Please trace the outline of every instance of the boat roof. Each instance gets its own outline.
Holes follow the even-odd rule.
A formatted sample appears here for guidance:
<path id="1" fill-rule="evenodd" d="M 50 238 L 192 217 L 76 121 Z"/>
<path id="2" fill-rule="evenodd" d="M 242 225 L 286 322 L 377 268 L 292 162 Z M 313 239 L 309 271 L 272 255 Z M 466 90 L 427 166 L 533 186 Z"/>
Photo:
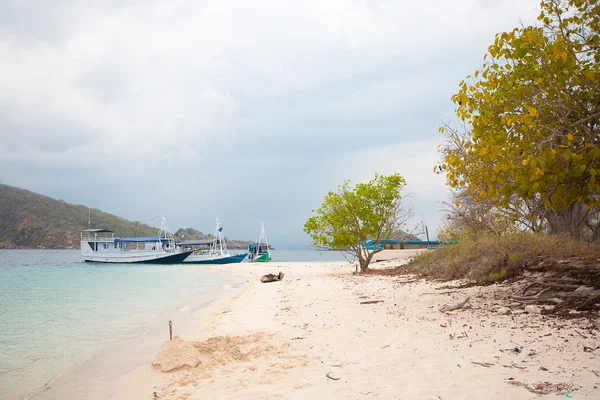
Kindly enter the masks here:
<path id="1" fill-rule="evenodd" d="M 117 242 L 156 242 L 161 241 L 162 237 L 136 237 L 134 238 L 115 238 L 114 241 Z"/>
<path id="2" fill-rule="evenodd" d="M 272 247 L 267 243 L 263 242 L 259 243 L 254 242 L 249 245 L 250 248 L 258 247 L 259 246 L 265 246 Z"/>
<path id="3" fill-rule="evenodd" d="M 86 229 L 81 232 L 101 233 L 113 233 L 113 231 L 107 229 L 103 229 L 101 228 L 99 229 Z"/>
<path id="4" fill-rule="evenodd" d="M 213 239 L 204 239 L 202 240 L 183 240 L 179 242 L 181 245 L 188 246 L 201 246 L 212 245 L 213 241 Z M 219 243 L 218 239 L 216 243 Z"/>

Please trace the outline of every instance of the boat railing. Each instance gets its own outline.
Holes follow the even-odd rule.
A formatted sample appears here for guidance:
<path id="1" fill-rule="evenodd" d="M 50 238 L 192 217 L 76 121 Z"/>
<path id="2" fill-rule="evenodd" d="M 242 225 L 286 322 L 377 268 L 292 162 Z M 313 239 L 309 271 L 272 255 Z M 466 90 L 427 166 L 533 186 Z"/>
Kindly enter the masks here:
<path id="1" fill-rule="evenodd" d="M 113 241 L 114 239 L 110 237 L 101 237 L 85 236 L 81 236 L 81 240 L 88 241 L 97 241 L 101 242 L 106 241 Z"/>

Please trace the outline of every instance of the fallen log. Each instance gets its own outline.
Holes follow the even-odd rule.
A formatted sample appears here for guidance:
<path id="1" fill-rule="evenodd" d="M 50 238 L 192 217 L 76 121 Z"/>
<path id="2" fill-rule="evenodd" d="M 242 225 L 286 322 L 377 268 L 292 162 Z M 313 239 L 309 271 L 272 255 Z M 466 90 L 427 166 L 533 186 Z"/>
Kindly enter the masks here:
<path id="1" fill-rule="evenodd" d="M 439 311 L 444 312 L 451 311 L 459 309 L 462 309 L 470 300 L 470 296 L 468 296 L 465 300 L 453 304 L 447 305 L 443 305 L 439 310 Z"/>

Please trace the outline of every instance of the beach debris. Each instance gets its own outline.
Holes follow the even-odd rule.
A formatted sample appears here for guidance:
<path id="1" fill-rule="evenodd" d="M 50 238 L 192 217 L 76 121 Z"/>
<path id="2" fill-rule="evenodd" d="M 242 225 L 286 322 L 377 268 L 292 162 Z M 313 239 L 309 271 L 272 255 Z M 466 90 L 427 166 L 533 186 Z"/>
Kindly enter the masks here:
<path id="1" fill-rule="evenodd" d="M 491 363 L 483 362 L 482 362 L 471 361 L 472 364 L 479 365 L 488 368 L 496 364 Z"/>
<path id="2" fill-rule="evenodd" d="M 527 384 L 517 381 L 509 381 L 508 383 L 512 385 L 517 386 L 523 387 L 532 393 L 545 395 L 554 393 L 562 395 L 568 395 L 573 389 L 573 384 L 561 383 L 539 382 L 532 384 Z"/>
<path id="3" fill-rule="evenodd" d="M 170 339 L 168 340 L 172 340 L 173 336 L 172 335 L 172 322 L 173 321 L 169 320 L 169 335 Z"/>
<path id="4" fill-rule="evenodd" d="M 444 305 L 438 310 L 442 312 L 454 311 L 452 310 L 462 309 L 470 300 L 470 296 L 467 296 L 463 301 L 459 301 L 459 302 L 448 305 Z"/>
<path id="5" fill-rule="evenodd" d="M 342 379 L 339 377 L 335 377 L 331 376 L 332 371 L 328 371 L 330 372 L 326 373 L 326 377 L 332 380 L 336 380 L 335 381 Z"/>
<path id="6" fill-rule="evenodd" d="M 596 303 L 600 303 L 600 290 L 585 285 L 585 280 L 565 277 L 560 278 L 554 277 L 547 277 L 542 279 L 537 279 L 525 286 L 522 291 L 523 296 L 512 296 L 513 299 L 523 302 L 546 304 L 550 303 L 556 305 L 551 311 L 559 311 L 574 308 L 580 311 L 589 310 L 594 308 Z M 597 273 L 597 270 L 590 269 L 589 274 Z"/>
<path id="7" fill-rule="evenodd" d="M 535 305 L 528 305 L 524 307 L 524 311 L 530 314 L 541 314 L 541 308 Z"/>
<path id="8" fill-rule="evenodd" d="M 177 336 L 170 340 L 164 343 L 153 361 L 152 366 L 164 372 L 168 372 L 185 367 L 191 367 L 193 368 L 200 364 L 200 354 L 192 344 Z"/>
<path id="9" fill-rule="evenodd" d="M 371 300 L 367 301 L 363 301 L 359 303 L 361 304 L 376 304 L 384 301 L 382 300 Z"/>
<path id="10" fill-rule="evenodd" d="M 284 273 L 280 272 L 276 275 L 272 274 L 269 274 L 262 276 L 260 280 L 261 280 L 262 283 L 266 283 L 278 281 L 282 280 L 284 276 Z"/>
<path id="11" fill-rule="evenodd" d="M 505 315 L 510 314 L 510 309 L 507 307 L 501 307 L 497 310 L 497 314 L 501 315 Z"/>

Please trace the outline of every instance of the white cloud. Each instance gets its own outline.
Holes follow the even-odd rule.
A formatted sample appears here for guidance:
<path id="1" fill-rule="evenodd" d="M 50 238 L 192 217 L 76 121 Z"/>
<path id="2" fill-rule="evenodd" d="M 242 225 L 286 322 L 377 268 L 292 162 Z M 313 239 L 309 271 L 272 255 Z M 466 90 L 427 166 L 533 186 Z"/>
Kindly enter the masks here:
<path id="1" fill-rule="evenodd" d="M 13 1 L 0 5 L 0 180 L 55 194 L 71 193 L 77 203 L 92 200 L 118 214 L 143 219 L 140 213 L 156 214 L 143 199 L 158 197 L 166 203 L 173 188 L 187 195 L 177 200 L 176 222 L 182 225 L 202 198 L 207 208 L 238 209 L 241 222 L 259 208 L 283 222 L 273 224 L 276 233 L 302 231 L 298 221 L 323 194 L 319 191 L 346 178 L 370 179 L 374 170 L 406 173 L 410 190 L 418 195 L 432 219 L 435 200 L 443 200 L 443 178 L 430 175 L 436 143 L 436 123 L 453 109 L 448 97 L 461 79 L 480 66 L 482 56 L 496 32 L 535 20 L 537 0 L 479 0 L 413 2 L 384 0 L 233 1 L 141 0 L 82 2 L 59 0 L 18 6 Z M 256 171 L 269 177 L 270 196 L 278 190 L 295 198 L 269 203 L 271 198 L 247 181 Z M 107 197 L 108 189 L 137 197 L 136 206 L 127 206 Z M 93 177 L 79 177 L 85 168 L 95 168 Z M 141 171 L 153 171 L 151 176 L 133 177 Z M 301 191 L 293 182 L 307 184 Z M 233 181 L 231 185 L 218 183 L 224 179 Z"/>

